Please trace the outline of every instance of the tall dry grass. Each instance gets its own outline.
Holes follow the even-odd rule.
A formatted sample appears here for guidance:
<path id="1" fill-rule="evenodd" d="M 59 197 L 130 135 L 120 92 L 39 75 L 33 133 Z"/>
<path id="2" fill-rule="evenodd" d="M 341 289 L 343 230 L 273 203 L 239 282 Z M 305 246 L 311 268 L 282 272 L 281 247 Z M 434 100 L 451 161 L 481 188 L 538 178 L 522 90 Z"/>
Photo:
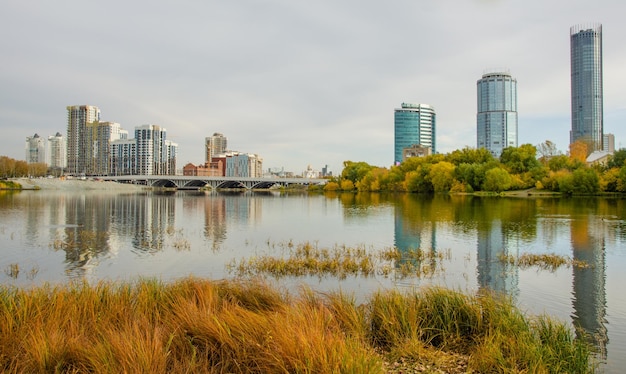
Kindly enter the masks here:
<path id="1" fill-rule="evenodd" d="M 46 286 L 30 289 L 0 288 L 0 371 L 12 373 L 123 373 L 381 373 L 386 371 L 382 361 L 409 358 L 414 362 L 444 367 L 461 355 L 474 372 L 553 372 L 586 373 L 590 370 L 589 350 L 585 343 L 575 339 L 569 328 L 547 318 L 531 319 L 523 315 L 509 302 L 485 295 L 471 296 L 448 290 L 433 289 L 416 292 L 381 291 L 371 296 L 367 303 L 357 304 L 354 297 L 339 293 L 322 294 L 307 290 L 291 295 L 258 281 L 212 281 L 190 278 L 169 283 L 146 279 L 131 283 L 72 284 L 64 286 Z"/>

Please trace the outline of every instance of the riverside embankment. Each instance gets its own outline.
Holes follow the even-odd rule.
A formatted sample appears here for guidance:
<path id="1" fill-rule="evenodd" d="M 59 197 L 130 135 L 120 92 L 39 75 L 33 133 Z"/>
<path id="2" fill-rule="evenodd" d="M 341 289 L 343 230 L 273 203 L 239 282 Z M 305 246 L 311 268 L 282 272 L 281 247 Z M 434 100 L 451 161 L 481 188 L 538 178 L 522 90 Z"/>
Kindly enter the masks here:
<path id="1" fill-rule="evenodd" d="M 120 191 L 139 191 L 147 187 L 137 185 L 120 183 L 108 181 L 72 179 L 46 178 L 16 178 L 11 180 L 21 185 L 23 190 L 62 190 L 66 191 L 79 190 L 97 190 Z"/>

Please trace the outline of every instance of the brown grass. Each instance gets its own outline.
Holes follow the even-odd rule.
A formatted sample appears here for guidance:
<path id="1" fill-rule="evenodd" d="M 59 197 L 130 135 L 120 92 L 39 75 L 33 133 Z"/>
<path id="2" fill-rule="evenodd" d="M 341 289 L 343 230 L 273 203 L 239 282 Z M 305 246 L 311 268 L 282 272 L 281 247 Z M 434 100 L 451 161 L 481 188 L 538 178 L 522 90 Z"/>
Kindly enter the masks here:
<path id="1" fill-rule="evenodd" d="M 483 295 L 471 296 L 440 289 L 404 294 L 394 291 L 378 292 L 367 303 L 358 305 L 353 297 L 339 293 L 321 294 L 305 289 L 294 296 L 270 287 L 259 281 L 212 281 L 188 278 L 169 283 L 146 279 L 133 283 L 88 285 L 84 283 L 28 289 L 0 288 L 0 371 L 12 373 L 296 373 L 382 373 L 394 367 L 393 361 L 407 363 L 414 368 L 438 368 L 449 373 L 452 368 L 481 372 L 487 367 L 496 372 L 550 372 L 549 367 L 557 367 L 561 372 L 582 373 L 589 369 L 589 350 L 565 327 L 548 319 L 532 320 L 522 315 L 510 304 Z"/>

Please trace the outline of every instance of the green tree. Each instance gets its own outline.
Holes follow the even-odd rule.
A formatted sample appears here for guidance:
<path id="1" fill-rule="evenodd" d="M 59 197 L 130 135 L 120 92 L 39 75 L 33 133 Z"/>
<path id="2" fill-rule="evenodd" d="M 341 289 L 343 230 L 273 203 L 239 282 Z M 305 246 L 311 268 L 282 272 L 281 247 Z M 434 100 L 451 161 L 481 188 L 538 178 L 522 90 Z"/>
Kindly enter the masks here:
<path id="1" fill-rule="evenodd" d="M 371 170 L 375 167 L 368 164 L 364 162 L 360 162 L 344 161 L 344 168 L 342 171 L 342 178 L 351 181 L 354 185 L 358 182 Z"/>
<path id="2" fill-rule="evenodd" d="M 614 152 L 609 161 L 607 164 L 608 168 L 621 168 L 626 165 L 626 148 L 622 148 Z"/>
<path id="3" fill-rule="evenodd" d="M 486 171 L 485 176 L 485 180 L 483 184 L 483 190 L 488 191 L 492 191 L 499 192 L 507 190 L 510 188 L 512 181 L 510 174 L 504 169 L 499 167 L 495 167 Z"/>
<path id="4" fill-rule="evenodd" d="M 500 162 L 508 168 L 513 174 L 519 174 L 533 170 L 542 167 L 536 157 L 537 153 L 536 147 L 530 144 L 525 144 L 518 147 L 508 147 L 504 149 L 500 157 Z"/>
<path id="5" fill-rule="evenodd" d="M 455 180 L 455 166 L 451 163 L 446 161 L 442 161 L 433 165 L 430 169 L 429 174 L 429 178 L 435 192 L 443 192 L 450 191 L 452 185 Z"/>
<path id="6" fill-rule="evenodd" d="M 466 147 L 460 150 L 456 150 L 447 155 L 446 161 L 450 162 L 457 166 L 461 164 L 480 164 L 487 163 L 491 162 L 495 160 L 493 156 L 490 151 L 485 148 L 478 148 L 478 149 Z"/>

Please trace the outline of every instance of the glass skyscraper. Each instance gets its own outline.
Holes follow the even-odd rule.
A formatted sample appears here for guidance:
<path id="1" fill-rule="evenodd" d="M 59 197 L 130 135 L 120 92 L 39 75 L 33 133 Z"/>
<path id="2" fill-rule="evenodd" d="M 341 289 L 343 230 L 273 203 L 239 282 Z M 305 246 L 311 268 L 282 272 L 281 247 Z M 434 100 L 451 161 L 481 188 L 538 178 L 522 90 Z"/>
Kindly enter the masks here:
<path id="1" fill-rule="evenodd" d="M 603 85 L 602 62 L 602 27 L 600 23 L 590 27 L 581 25 L 570 27 L 571 65 L 571 121 L 570 143 L 581 141 L 587 144 L 589 153 L 603 149 Z"/>
<path id="2" fill-rule="evenodd" d="M 403 150 L 413 146 L 418 146 L 430 148 L 432 154 L 436 153 L 436 115 L 433 107 L 426 104 L 416 104 L 402 103 L 401 108 L 395 109 L 394 118 L 394 164 L 397 165 L 403 161 Z"/>
<path id="3" fill-rule="evenodd" d="M 518 147 L 517 87 L 517 81 L 507 72 L 491 72 L 485 74 L 477 82 L 477 147 L 489 150 L 494 157 L 499 157 L 505 147 Z"/>

